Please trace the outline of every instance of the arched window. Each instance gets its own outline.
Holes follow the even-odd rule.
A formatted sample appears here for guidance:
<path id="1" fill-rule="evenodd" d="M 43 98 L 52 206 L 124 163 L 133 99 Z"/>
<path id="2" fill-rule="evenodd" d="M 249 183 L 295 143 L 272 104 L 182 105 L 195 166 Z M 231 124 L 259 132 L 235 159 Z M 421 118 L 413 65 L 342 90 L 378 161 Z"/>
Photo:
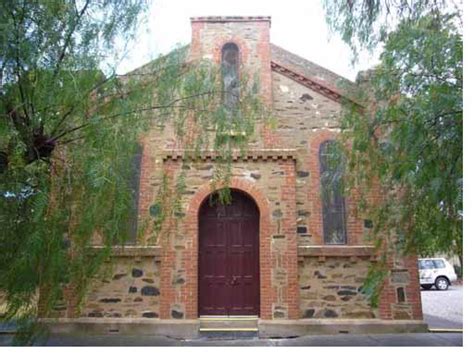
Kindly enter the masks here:
<path id="1" fill-rule="evenodd" d="M 226 108 L 232 109 L 236 107 L 238 103 L 239 99 L 239 74 L 238 70 L 239 66 L 239 50 L 237 46 L 233 43 L 228 43 L 223 46 L 222 51 L 222 58 L 221 65 L 223 85 L 223 102 Z"/>
<path id="2" fill-rule="evenodd" d="M 345 200 L 343 195 L 344 189 L 343 179 L 344 167 L 344 159 L 341 150 L 335 140 L 324 141 L 320 146 L 319 156 L 321 177 L 321 194 L 322 202 L 323 222 L 324 244 L 347 244 L 345 211 Z"/>

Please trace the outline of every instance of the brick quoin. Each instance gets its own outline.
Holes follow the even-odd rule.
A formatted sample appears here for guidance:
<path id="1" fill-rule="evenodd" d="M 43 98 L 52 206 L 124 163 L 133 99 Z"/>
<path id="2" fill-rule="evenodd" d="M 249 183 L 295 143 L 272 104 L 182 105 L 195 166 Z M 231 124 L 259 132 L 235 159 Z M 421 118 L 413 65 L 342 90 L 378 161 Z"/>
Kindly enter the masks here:
<path id="1" fill-rule="evenodd" d="M 397 259 L 400 261 L 404 268 L 394 268 L 391 270 L 407 272 L 409 277 L 409 281 L 407 285 L 404 286 L 406 301 L 404 305 L 409 306 L 411 313 L 411 318 L 415 320 L 423 320 L 422 308 L 420 290 L 420 285 L 418 275 L 418 259 L 416 255 L 410 255 L 406 256 L 402 256 Z M 390 320 L 396 319 L 395 315 L 393 311 L 393 307 L 398 305 L 397 295 L 396 290 L 399 285 L 392 285 L 389 277 L 384 282 L 379 302 L 379 313 L 381 319 Z M 392 255 L 389 265 L 394 265 Z"/>
<path id="2" fill-rule="evenodd" d="M 282 187 L 281 200 L 286 206 L 283 221 L 282 229 L 287 241 L 287 247 L 283 255 L 280 255 L 282 267 L 286 270 L 288 277 L 288 284 L 283 290 L 283 305 L 287 305 L 289 319 L 295 319 L 299 318 L 299 293 L 298 270 L 297 243 L 296 227 L 295 223 L 296 219 L 296 174 L 294 161 L 288 160 L 279 162 L 279 165 L 285 173 L 285 183 Z M 276 261 L 273 266 L 277 267 Z"/>
<path id="3" fill-rule="evenodd" d="M 157 170 L 157 166 L 154 153 L 153 148 L 149 141 L 145 136 L 140 141 L 142 148 L 142 154 L 140 172 L 139 203 L 138 210 L 139 218 L 142 222 L 148 214 L 148 210 L 154 198 L 153 191 L 151 187 L 151 177 L 153 173 Z"/>
<path id="4" fill-rule="evenodd" d="M 171 234 L 164 232 L 168 235 L 162 239 L 161 245 L 164 250 L 162 259 L 159 265 L 160 281 L 161 288 L 160 291 L 160 304 L 159 306 L 161 318 L 167 319 L 172 318 L 171 313 L 171 306 L 176 302 L 176 290 L 173 286 L 173 274 L 176 267 L 176 251 L 171 240 L 167 240 Z M 164 172 L 168 177 L 170 181 L 174 181 L 176 173 L 179 167 L 178 162 L 172 161 L 166 161 L 163 165 Z M 163 223 L 162 230 L 164 231 L 168 230 L 173 231 L 175 230 L 175 218 L 168 218 Z M 170 183 L 170 194 L 174 194 L 173 188 L 174 184 Z M 168 206 L 164 206 L 165 208 L 169 208 Z"/>

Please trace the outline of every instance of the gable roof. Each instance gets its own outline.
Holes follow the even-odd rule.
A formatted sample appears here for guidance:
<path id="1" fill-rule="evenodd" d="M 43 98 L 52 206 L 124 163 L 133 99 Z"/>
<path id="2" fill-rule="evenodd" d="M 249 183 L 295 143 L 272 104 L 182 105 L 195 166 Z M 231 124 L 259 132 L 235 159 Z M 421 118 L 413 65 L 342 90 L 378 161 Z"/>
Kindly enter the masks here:
<path id="1" fill-rule="evenodd" d="M 274 44 L 270 43 L 271 55 L 271 70 L 279 73 L 312 90 L 334 101 L 340 102 L 344 99 L 348 100 L 363 108 L 363 106 L 355 97 L 357 84 L 321 66 L 282 48 Z M 135 75 L 145 75 L 156 69 L 156 65 L 165 58 L 168 58 L 173 55 L 182 56 L 186 57 L 190 49 L 189 44 L 182 47 L 175 49 L 169 53 L 161 56 L 156 59 L 137 68 L 128 73 L 120 76 L 125 77 Z"/>
<path id="2" fill-rule="evenodd" d="M 343 99 L 347 99 L 360 106 L 363 106 L 356 101 L 354 95 L 350 92 L 354 92 L 357 84 L 333 72 L 297 55 L 286 50 L 274 44 L 270 44 L 271 50 L 271 62 L 272 70 L 281 74 L 322 95 L 339 102 Z"/>

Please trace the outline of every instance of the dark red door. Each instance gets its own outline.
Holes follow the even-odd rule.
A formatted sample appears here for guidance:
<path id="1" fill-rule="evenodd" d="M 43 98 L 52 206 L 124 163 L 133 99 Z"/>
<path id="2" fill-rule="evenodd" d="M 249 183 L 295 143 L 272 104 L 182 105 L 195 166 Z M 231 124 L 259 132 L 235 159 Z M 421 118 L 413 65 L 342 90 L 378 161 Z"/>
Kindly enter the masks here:
<path id="1" fill-rule="evenodd" d="M 199 315 L 259 315 L 259 211 L 253 200 L 242 192 L 232 190 L 232 202 L 228 205 L 223 205 L 208 198 L 201 207 L 199 214 Z"/>

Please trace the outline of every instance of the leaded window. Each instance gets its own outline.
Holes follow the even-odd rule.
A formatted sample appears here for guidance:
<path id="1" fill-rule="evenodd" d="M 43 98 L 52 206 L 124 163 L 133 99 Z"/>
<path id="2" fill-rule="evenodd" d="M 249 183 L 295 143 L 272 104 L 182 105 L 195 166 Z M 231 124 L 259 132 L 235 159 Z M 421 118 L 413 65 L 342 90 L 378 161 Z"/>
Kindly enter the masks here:
<path id="1" fill-rule="evenodd" d="M 347 244 L 345 205 L 343 176 L 344 172 L 344 160 L 342 152 L 336 141 L 331 140 L 321 143 L 319 154 L 321 183 L 321 192 L 323 219 L 324 244 Z"/>
<path id="2" fill-rule="evenodd" d="M 120 227 L 121 232 L 125 237 L 115 238 L 113 242 L 118 245 L 123 242 L 126 244 L 135 244 L 137 240 L 139 211 L 139 196 L 142 158 L 143 154 L 143 147 L 138 144 L 134 148 L 135 152 L 131 155 L 131 159 L 126 162 L 122 168 L 122 173 L 127 182 L 126 188 L 130 191 L 126 216 L 123 220 L 123 223 Z"/>
<path id="3" fill-rule="evenodd" d="M 228 43 L 223 46 L 222 51 L 222 58 L 221 65 L 223 85 L 223 102 L 225 107 L 229 109 L 234 109 L 237 105 L 239 101 L 239 51 L 237 46 L 233 43 Z"/>

